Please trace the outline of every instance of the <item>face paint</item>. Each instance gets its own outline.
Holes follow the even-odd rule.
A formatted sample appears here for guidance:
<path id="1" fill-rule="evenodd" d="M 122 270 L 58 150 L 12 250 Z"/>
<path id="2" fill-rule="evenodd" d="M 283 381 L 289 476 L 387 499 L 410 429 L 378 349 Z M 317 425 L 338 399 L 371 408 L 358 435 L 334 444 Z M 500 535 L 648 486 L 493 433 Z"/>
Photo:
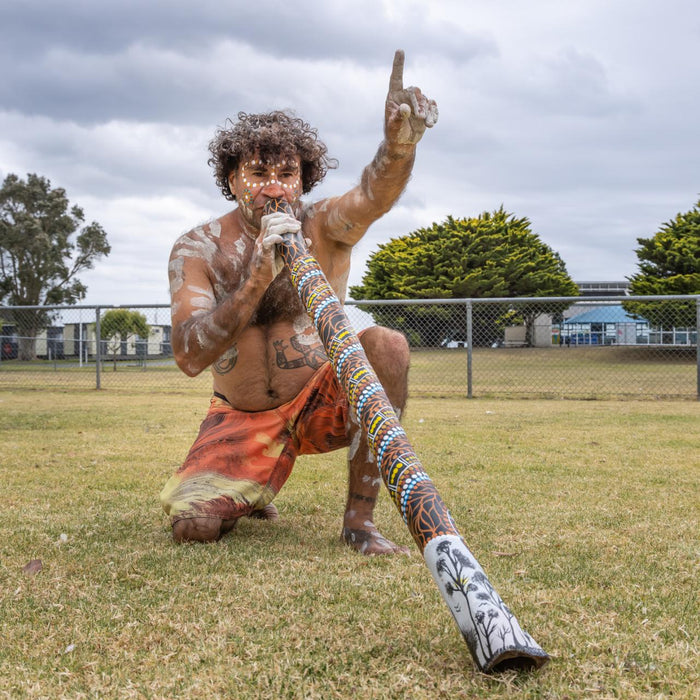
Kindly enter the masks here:
<path id="1" fill-rule="evenodd" d="M 295 157 L 286 161 L 264 161 L 258 158 L 252 158 L 241 165 L 238 175 L 239 181 L 237 196 L 239 204 L 246 214 L 252 213 L 256 198 L 265 187 L 279 187 L 285 192 L 285 199 L 291 202 L 297 201 L 302 192 L 299 156 Z"/>

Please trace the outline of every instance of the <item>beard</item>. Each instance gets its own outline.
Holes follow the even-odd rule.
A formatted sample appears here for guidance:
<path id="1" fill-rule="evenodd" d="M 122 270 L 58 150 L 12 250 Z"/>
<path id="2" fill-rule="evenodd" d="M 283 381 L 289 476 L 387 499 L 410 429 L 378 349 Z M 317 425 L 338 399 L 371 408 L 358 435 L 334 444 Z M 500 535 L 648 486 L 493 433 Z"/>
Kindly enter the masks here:
<path id="1" fill-rule="evenodd" d="M 286 267 L 273 281 L 266 290 L 253 315 L 250 322 L 250 326 L 267 326 L 279 321 L 292 321 L 306 312 L 297 292 L 293 285 Z"/>

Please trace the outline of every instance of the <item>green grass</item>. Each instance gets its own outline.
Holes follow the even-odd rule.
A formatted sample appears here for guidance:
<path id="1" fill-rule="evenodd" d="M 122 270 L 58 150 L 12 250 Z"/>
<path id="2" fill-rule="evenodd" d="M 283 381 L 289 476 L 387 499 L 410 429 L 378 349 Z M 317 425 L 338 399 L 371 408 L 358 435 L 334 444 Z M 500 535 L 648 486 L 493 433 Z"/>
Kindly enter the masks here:
<path id="1" fill-rule="evenodd" d="M 698 398 L 698 373 L 695 349 L 628 347 L 567 347 L 506 349 L 474 348 L 472 360 L 472 393 L 474 397 L 566 398 L 589 399 L 620 398 Z M 467 351 L 463 349 L 413 350 L 411 357 L 411 391 L 414 396 L 432 396 L 467 395 Z"/>
<path id="2" fill-rule="evenodd" d="M 698 399 L 698 371 L 696 350 L 692 348 L 652 347 L 507 348 L 475 348 L 473 352 L 472 393 L 474 397 L 563 398 L 586 399 L 624 398 L 656 399 L 663 398 Z M 100 387 L 114 392 L 149 391 L 160 393 L 175 391 L 199 394 L 206 391 L 211 381 L 208 371 L 194 379 L 186 377 L 173 364 L 165 365 L 160 361 L 149 361 L 145 367 L 133 360 L 117 363 L 117 372 L 111 361 L 105 361 L 100 376 Z M 466 349 L 414 349 L 411 355 L 410 390 L 413 397 L 467 396 L 468 389 Z M 80 367 L 70 361 L 21 363 L 16 361 L 0 362 L 0 388 L 39 388 L 88 389 L 96 387 L 95 365 Z"/>
<path id="3" fill-rule="evenodd" d="M 0 698 L 473 698 L 694 698 L 700 685 L 699 482 L 700 405 L 693 402 L 580 402 L 413 399 L 404 423 L 413 445 L 491 581 L 522 624 L 554 658 L 539 674 L 486 676 L 475 671 L 465 645 L 420 556 L 366 559 L 337 542 L 346 487 L 343 452 L 302 458 L 277 500 L 281 522 L 242 521 L 233 533 L 214 545 L 175 546 L 157 499 L 160 488 L 184 457 L 206 409 L 208 395 L 46 391 L 0 392 L 2 510 L 0 524 Z M 407 528 L 384 493 L 376 517 L 385 534 L 401 544 L 412 545 Z M 44 568 L 32 576 L 21 569 L 32 559 L 41 559 Z"/>

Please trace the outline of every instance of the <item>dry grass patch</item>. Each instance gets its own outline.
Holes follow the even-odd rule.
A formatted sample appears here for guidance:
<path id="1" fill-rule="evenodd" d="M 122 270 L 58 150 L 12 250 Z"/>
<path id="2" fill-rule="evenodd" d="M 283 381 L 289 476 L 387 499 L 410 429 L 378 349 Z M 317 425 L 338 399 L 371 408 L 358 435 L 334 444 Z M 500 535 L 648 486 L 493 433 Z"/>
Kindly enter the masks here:
<path id="1" fill-rule="evenodd" d="M 689 402 L 598 402 L 413 400 L 405 421 L 408 434 L 476 556 L 522 624 L 554 658 L 541 674 L 488 677 L 475 672 L 466 648 L 418 552 L 409 557 L 365 559 L 337 542 L 346 487 L 343 453 L 303 458 L 277 500 L 281 522 L 243 521 L 233 533 L 215 545 L 174 546 L 157 499 L 160 488 L 185 455 L 206 409 L 207 397 L 170 394 L 152 396 L 99 393 L 4 392 L 0 394 L 3 502 L 0 518 L 0 697 L 231 698 L 356 698 L 521 697 L 525 698 L 694 697 L 700 682 L 698 442 L 700 405 Z M 407 530 L 385 493 L 377 509 L 382 530 L 400 544 L 411 544 Z M 41 559 L 43 570 L 33 574 L 22 571 L 31 559 Z"/>

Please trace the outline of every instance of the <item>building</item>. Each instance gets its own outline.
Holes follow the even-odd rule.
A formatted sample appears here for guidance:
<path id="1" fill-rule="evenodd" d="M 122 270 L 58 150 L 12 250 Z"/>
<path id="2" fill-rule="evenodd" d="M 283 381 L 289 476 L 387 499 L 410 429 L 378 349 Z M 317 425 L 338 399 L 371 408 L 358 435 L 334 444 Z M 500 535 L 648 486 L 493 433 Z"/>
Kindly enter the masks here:
<path id="1" fill-rule="evenodd" d="M 627 314 L 621 304 L 606 304 L 587 308 L 577 305 L 568 310 L 570 315 L 560 324 L 560 344 L 573 345 L 625 345 L 648 344 L 650 327 L 648 322 L 644 319 L 639 319 Z"/>
<path id="2" fill-rule="evenodd" d="M 40 330 L 35 336 L 34 353 L 39 358 L 51 360 L 64 359 L 63 329 L 59 326 L 50 326 Z M 22 339 L 18 334 L 16 324 L 11 323 L 0 325 L 0 360 L 16 359 L 19 354 L 19 346 Z"/>
<path id="3" fill-rule="evenodd" d="M 578 287 L 580 295 L 584 297 L 589 296 L 629 296 L 629 292 L 630 282 L 626 281 L 583 281 L 575 282 Z"/>
<path id="4" fill-rule="evenodd" d="M 121 359 L 170 356 L 172 352 L 170 343 L 171 325 L 149 325 L 149 337 L 145 340 L 131 333 L 124 339 L 116 337 L 101 342 L 101 356 L 112 358 L 117 357 Z M 87 358 L 95 355 L 96 347 L 95 322 L 78 324 L 66 324 L 63 329 L 63 343 L 66 356 Z"/>

